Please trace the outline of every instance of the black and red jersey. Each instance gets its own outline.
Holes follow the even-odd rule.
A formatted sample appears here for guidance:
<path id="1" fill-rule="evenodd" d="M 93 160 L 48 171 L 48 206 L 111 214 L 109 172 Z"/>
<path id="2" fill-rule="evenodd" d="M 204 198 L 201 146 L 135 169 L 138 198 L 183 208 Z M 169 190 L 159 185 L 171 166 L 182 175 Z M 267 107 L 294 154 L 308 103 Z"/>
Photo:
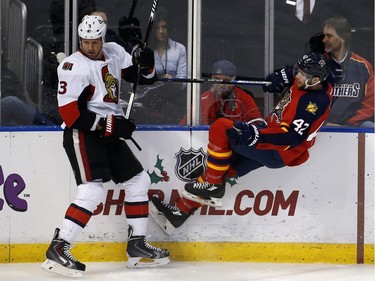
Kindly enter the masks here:
<path id="1" fill-rule="evenodd" d="M 333 88 L 330 84 L 326 84 L 322 90 L 299 90 L 294 83 L 288 92 L 284 96 L 270 114 L 266 117 L 267 127 L 260 130 L 260 138 L 256 148 L 259 149 L 273 149 L 278 150 L 286 166 L 293 166 L 298 165 L 306 161 L 309 156 L 308 149 L 314 144 L 315 138 L 320 128 L 329 115 L 333 92 Z"/>

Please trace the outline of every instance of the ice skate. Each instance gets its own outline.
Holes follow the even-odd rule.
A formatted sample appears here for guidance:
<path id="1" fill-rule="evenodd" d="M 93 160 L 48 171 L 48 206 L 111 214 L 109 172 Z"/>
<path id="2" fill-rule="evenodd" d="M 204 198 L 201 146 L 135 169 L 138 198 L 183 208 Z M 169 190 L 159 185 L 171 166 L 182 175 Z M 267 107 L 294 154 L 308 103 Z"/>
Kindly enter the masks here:
<path id="1" fill-rule="evenodd" d="M 182 211 L 176 206 L 171 205 L 161 201 L 158 197 L 154 196 L 151 199 L 149 206 L 150 214 L 154 219 L 157 223 L 167 235 L 171 235 L 175 228 L 180 227 L 187 219 L 190 215 Z"/>
<path id="2" fill-rule="evenodd" d="M 170 262 L 169 257 L 169 251 L 165 249 L 161 249 L 153 246 L 147 243 L 144 236 L 133 236 L 133 230 L 131 226 L 129 226 L 128 233 L 128 241 L 126 250 L 128 258 L 127 267 L 129 268 L 148 267 L 165 265 Z"/>
<path id="3" fill-rule="evenodd" d="M 206 182 L 193 182 L 185 184 L 185 190 L 182 195 L 191 200 L 202 204 L 211 206 L 216 207 L 222 207 L 222 198 L 225 193 L 225 183 L 217 184 L 211 184 L 205 181 Z"/>
<path id="4" fill-rule="evenodd" d="M 59 233 L 60 229 L 56 228 L 53 239 L 46 253 L 47 260 L 43 263 L 42 268 L 47 271 L 58 274 L 75 278 L 83 277 L 83 273 L 85 270 L 86 266 L 78 261 L 71 255 L 70 250 L 70 243 L 67 242 L 59 237 Z"/>

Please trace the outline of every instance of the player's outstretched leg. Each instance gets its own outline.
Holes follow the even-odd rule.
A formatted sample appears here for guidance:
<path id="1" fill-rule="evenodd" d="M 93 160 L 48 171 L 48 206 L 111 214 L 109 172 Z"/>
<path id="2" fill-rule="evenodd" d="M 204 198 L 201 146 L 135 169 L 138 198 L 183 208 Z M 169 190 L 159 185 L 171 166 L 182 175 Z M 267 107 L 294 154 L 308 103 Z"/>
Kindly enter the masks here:
<path id="1" fill-rule="evenodd" d="M 138 267 L 143 267 L 158 266 L 167 264 L 170 262 L 169 257 L 169 251 L 165 249 L 161 249 L 153 246 L 147 243 L 144 236 L 133 236 L 133 230 L 131 226 L 129 226 L 128 233 L 128 241 L 126 250 L 128 258 L 127 267 L 133 268 Z M 149 261 L 141 261 L 141 259 L 146 259 Z"/>
<path id="2" fill-rule="evenodd" d="M 190 215 L 186 213 L 181 210 L 176 206 L 168 204 L 162 201 L 159 197 L 153 196 L 150 202 L 150 214 L 166 234 L 171 235 L 175 228 L 179 227 L 187 220 Z"/>
<path id="3" fill-rule="evenodd" d="M 191 200 L 202 204 L 211 206 L 216 207 L 222 207 L 222 199 L 225 193 L 225 182 L 218 184 L 211 184 L 206 181 L 201 182 L 193 182 L 185 184 L 185 190 L 182 195 Z"/>
<path id="4" fill-rule="evenodd" d="M 43 263 L 42 268 L 50 272 L 71 277 L 83 277 L 83 273 L 86 268 L 85 264 L 78 261 L 74 258 L 70 252 L 71 247 L 69 243 L 59 237 L 59 233 L 60 229 L 56 228 L 52 241 L 46 253 L 47 260 Z"/>

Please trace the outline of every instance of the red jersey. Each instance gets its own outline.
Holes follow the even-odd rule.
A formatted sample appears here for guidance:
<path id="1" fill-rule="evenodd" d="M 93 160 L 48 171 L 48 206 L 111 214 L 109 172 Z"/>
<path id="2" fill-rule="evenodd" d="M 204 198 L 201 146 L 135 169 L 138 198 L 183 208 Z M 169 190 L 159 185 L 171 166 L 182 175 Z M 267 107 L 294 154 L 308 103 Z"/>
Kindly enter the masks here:
<path id="1" fill-rule="evenodd" d="M 256 147 L 258 149 L 273 149 L 278 150 L 286 166 L 296 166 L 306 161 L 309 156 L 308 149 L 314 144 L 315 138 L 320 128 L 329 115 L 333 92 L 333 87 L 329 84 L 321 90 L 299 90 L 294 83 L 288 92 L 273 110 L 266 118 L 268 125 L 265 129 L 260 129 L 260 137 Z"/>
<path id="2" fill-rule="evenodd" d="M 247 121 L 258 118 L 263 118 L 254 100 L 250 95 L 240 88 L 234 86 L 232 95 L 227 99 L 218 98 L 211 90 L 207 91 L 202 94 L 200 107 L 201 113 L 200 124 L 205 125 L 210 124 L 219 118 L 222 117 L 235 121 Z"/>

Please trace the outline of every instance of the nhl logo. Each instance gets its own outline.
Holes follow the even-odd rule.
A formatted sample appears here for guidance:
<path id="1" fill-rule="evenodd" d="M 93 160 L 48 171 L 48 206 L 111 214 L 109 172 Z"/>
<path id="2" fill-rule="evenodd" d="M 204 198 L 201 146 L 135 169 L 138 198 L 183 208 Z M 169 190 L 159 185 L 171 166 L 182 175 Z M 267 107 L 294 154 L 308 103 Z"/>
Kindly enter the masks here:
<path id="1" fill-rule="evenodd" d="M 199 177 L 199 176 L 205 172 L 206 167 L 205 165 L 207 157 L 206 153 L 205 153 L 201 147 L 198 151 L 192 148 L 191 147 L 188 151 L 181 147 L 179 152 L 175 154 L 176 156 L 175 175 L 181 180 L 187 182 L 193 181 Z"/>

